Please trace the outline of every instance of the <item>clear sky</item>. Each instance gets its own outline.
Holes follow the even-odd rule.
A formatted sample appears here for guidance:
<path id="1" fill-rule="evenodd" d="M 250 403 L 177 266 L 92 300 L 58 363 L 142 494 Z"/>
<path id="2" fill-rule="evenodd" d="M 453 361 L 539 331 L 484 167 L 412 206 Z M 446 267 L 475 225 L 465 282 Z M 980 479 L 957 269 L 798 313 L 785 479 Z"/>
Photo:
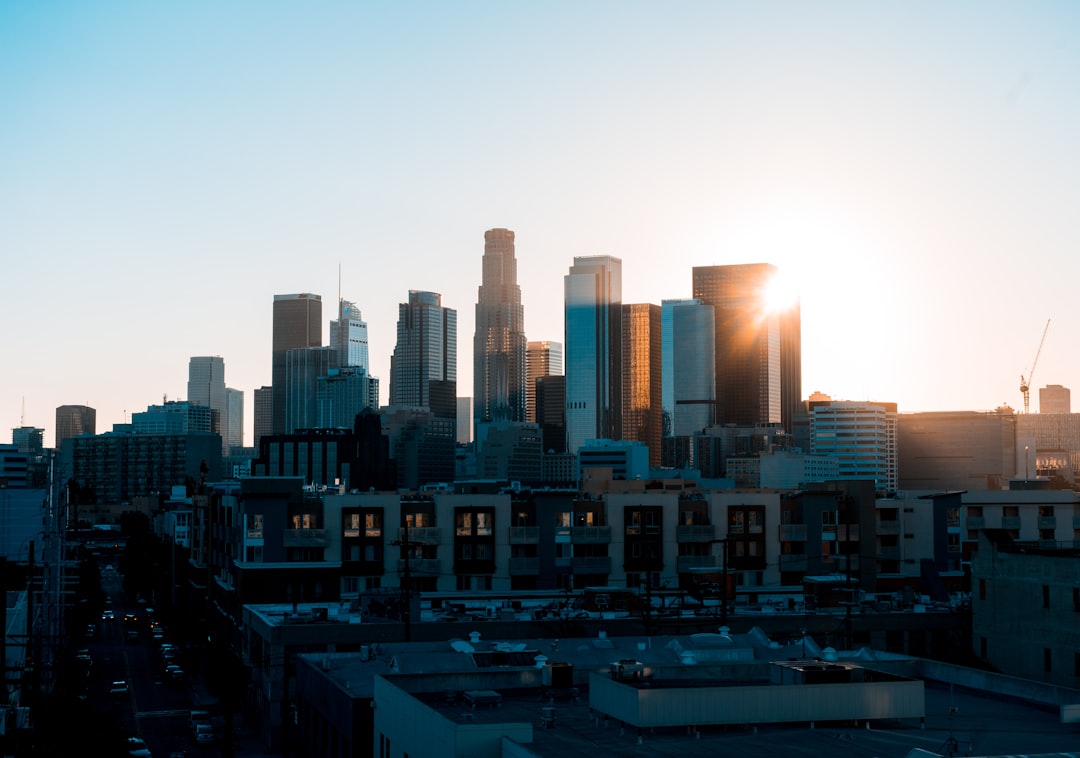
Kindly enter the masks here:
<path id="1" fill-rule="evenodd" d="M 228 386 L 246 391 L 246 443 L 251 444 L 252 389 L 271 382 L 271 306 L 275 292 L 322 294 L 327 322 L 335 311 L 340 263 L 342 296 L 357 303 L 368 325 L 373 369 L 387 401 L 398 305 L 411 289 L 438 291 L 459 316 L 458 394 L 472 395 L 472 337 L 485 229 L 514 229 L 528 338 L 562 340 L 562 279 L 575 256 L 609 254 L 622 258 L 625 303 L 690 297 L 693 265 L 776 263 L 799 288 L 803 321 L 803 391 L 895 402 L 902 411 L 1022 408 L 1019 375 L 1029 372 L 1047 318 L 1052 320 L 1032 384 L 1032 410 L 1045 383 L 1080 388 L 1080 326 L 1072 313 L 1080 271 L 1080 3 L 1072 2 L 307 2 L 0 2 L 0 441 L 22 423 L 43 428 L 51 446 L 56 405 L 95 406 L 100 433 L 150 404 L 185 397 L 189 356 L 223 355 Z"/>

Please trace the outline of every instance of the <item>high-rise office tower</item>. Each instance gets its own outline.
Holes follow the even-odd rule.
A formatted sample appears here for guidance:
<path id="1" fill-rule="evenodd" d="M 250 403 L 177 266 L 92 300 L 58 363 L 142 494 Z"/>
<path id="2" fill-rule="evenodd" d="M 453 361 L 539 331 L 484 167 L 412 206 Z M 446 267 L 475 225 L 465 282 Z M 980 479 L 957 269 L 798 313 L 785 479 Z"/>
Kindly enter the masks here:
<path id="1" fill-rule="evenodd" d="M 497 421 L 523 422 L 526 418 L 526 339 L 524 331 L 524 313 L 517 273 L 513 230 L 497 228 L 485 232 L 485 247 L 482 262 L 482 279 L 475 311 L 473 418 L 475 424 Z"/>
<path id="2" fill-rule="evenodd" d="M 273 306 L 272 376 L 272 430 L 274 434 L 283 434 L 286 430 L 286 356 L 290 349 L 322 346 L 322 319 L 321 296 L 308 293 L 275 295 Z"/>
<path id="3" fill-rule="evenodd" d="M 286 434 L 293 434 L 301 430 L 321 428 L 318 400 L 320 380 L 325 381 L 331 370 L 337 368 L 338 352 L 332 347 L 311 347 L 288 350 L 286 356 Z"/>
<path id="4" fill-rule="evenodd" d="M 442 307 L 440 293 L 410 290 L 408 302 L 399 304 L 399 317 L 397 325 L 397 340 L 391 360 L 390 404 L 397 406 L 427 407 L 439 418 L 456 419 L 456 310 Z"/>
<path id="5" fill-rule="evenodd" d="M 1071 390 L 1061 385 L 1048 385 L 1039 389 L 1039 413 L 1044 414 L 1071 414 Z"/>
<path id="6" fill-rule="evenodd" d="M 228 449 L 228 416 L 226 412 L 226 391 L 223 358 L 219 356 L 199 356 L 189 358 L 189 377 L 187 387 L 187 402 L 207 407 L 217 412 L 218 428 L 211 430 L 221 435 L 224 452 Z"/>
<path id="7" fill-rule="evenodd" d="M 273 432 L 273 389 L 270 385 L 254 389 L 253 398 L 253 445 L 257 450 L 260 446 L 260 440 L 265 436 L 271 436 Z"/>
<path id="8" fill-rule="evenodd" d="M 377 411 L 379 382 L 359 366 L 329 368 L 327 375 L 317 377 L 317 419 L 319 428 L 328 429 L 353 429 L 357 415 L 366 410 Z"/>
<path id="9" fill-rule="evenodd" d="M 622 428 L 618 439 L 639 441 L 648 447 L 650 465 L 660 466 L 662 427 L 662 389 L 661 310 L 659 305 L 647 304 L 623 304 L 622 325 L 622 410 L 621 414 Z"/>
<path id="10" fill-rule="evenodd" d="M 801 402 L 801 323 L 799 306 L 796 302 L 781 310 L 769 310 L 769 286 L 777 275 L 777 268 L 769 263 L 693 267 L 693 297 L 715 308 L 715 338 L 716 424 L 752 425 L 778 423 L 789 433 Z"/>
<path id="11" fill-rule="evenodd" d="M 369 369 L 369 356 L 367 324 L 362 319 L 361 313 L 354 303 L 341 299 L 339 303 L 338 318 L 330 321 L 330 344 L 339 354 L 339 367 L 362 367 L 366 373 Z"/>
<path id="12" fill-rule="evenodd" d="M 714 423 L 715 391 L 715 320 L 713 307 L 697 299 L 663 300 L 661 307 L 662 355 L 662 387 L 665 437 L 687 437 L 699 433 Z"/>
<path id="13" fill-rule="evenodd" d="M 244 391 L 226 387 L 225 417 L 227 426 L 226 451 L 243 447 L 244 407 Z"/>
<path id="14" fill-rule="evenodd" d="M 55 448 L 59 450 L 63 440 L 86 434 L 93 436 L 96 432 L 96 409 L 81 405 L 64 405 L 56 408 Z"/>
<path id="15" fill-rule="evenodd" d="M 621 259 L 610 256 L 574 257 L 574 262 L 564 280 L 565 375 L 567 452 L 575 454 L 586 440 L 598 438 L 615 439 L 621 430 L 621 375 L 622 367 L 620 341 L 622 336 Z"/>
<path id="16" fill-rule="evenodd" d="M 531 423 L 538 423 L 538 419 L 536 403 L 536 380 L 542 376 L 563 375 L 563 351 L 561 342 L 545 341 L 528 341 L 526 348 L 526 420 Z"/>

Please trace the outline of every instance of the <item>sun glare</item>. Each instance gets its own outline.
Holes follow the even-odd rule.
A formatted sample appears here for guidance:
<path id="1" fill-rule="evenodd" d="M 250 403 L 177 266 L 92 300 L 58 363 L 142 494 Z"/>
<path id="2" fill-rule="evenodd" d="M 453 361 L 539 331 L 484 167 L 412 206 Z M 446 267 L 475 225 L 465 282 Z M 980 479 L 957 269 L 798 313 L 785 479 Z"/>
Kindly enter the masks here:
<path id="1" fill-rule="evenodd" d="M 769 313 L 777 313 L 790 309 L 798 303 L 799 299 L 798 293 L 790 279 L 779 272 L 766 284 L 763 294 L 764 308 Z"/>

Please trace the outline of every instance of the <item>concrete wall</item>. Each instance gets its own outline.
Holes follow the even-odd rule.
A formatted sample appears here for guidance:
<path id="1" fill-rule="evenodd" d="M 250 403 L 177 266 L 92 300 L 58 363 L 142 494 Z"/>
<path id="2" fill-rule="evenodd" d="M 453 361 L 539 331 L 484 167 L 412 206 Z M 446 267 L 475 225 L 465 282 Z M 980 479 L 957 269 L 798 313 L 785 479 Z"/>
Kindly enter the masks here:
<path id="1" fill-rule="evenodd" d="M 504 740 L 512 740 L 519 743 L 532 743 L 534 726 L 530 723 L 519 722 L 457 724 L 444 717 L 435 710 L 416 699 L 413 695 L 381 677 L 375 679 L 376 712 L 372 756 L 386 755 L 379 750 L 388 738 L 390 742 L 389 758 L 401 756 L 468 756 L 472 758 L 502 758 Z"/>
<path id="2" fill-rule="evenodd" d="M 637 689 L 599 675 L 593 675 L 590 680 L 589 700 L 591 708 L 633 726 L 653 727 L 721 724 L 746 724 L 877 719 L 918 718 L 926 715 L 923 681 L 914 681 L 782 686 L 756 685 L 737 687 L 705 687 Z"/>

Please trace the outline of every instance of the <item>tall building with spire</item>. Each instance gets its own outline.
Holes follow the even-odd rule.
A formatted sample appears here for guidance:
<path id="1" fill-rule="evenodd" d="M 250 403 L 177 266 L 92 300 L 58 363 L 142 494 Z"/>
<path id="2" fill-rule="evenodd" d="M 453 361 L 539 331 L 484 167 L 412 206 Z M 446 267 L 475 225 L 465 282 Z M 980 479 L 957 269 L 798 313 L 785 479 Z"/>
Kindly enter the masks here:
<path id="1" fill-rule="evenodd" d="M 715 424 L 749 426 L 764 424 L 780 424 L 790 434 L 793 420 L 801 406 L 801 323 L 799 305 L 794 303 L 782 310 L 769 309 L 768 289 L 779 271 L 771 264 L 759 263 L 700 267 L 693 267 L 693 297 L 715 308 Z"/>
<path id="2" fill-rule="evenodd" d="M 617 439 L 622 427 L 621 417 L 622 361 L 621 341 L 622 335 L 621 258 L 602 256 L 577 257 L 564 278 L 565 386 L 567 452 L 576 454 L 586 440 L 600 438 Z"/>
<path id="3" fill-rule="evenodd" d="M 287 352 L 294 349 L 322 346 L 322 305 L 320 296 L 308 293 L 274 295 L 273 307 L 272 370 L 272 434 L 282 434 L 286 432 L 287 421 L 286 398 Z"/>
<path id="4" fill-rule="evenodd" d="M 330 321 L 330 346 L 338 352 L 338 364 L 342 367 L 359 367 L 369 372 L 368 326 L 362 319 L 361 313 L 355 304 L 347 300 L 339 299 L 338 319 Z"/>
<path id="5" fill-rule="evenodd" d="M 485 232 L 485 246 L 482 264 L 482 278 L 475 310 L 473 419 L 475 424 L 497 421 L 525 422 L 526 418 L 526 339 L 524 331 L 524 312 L 518 283 L 513 230 L 497 228 Z"/>
<path id="6" fill-rule="evenodd" d="M 456 366 L 457 310 L 442 307 L 439 293 L 411 290 L 408 302 L 399 304 L 399 317 L 397 325 L 397 340 L 391 360 L 390 405 L 428 408 L 439 418 L 456 419 Z"/>

